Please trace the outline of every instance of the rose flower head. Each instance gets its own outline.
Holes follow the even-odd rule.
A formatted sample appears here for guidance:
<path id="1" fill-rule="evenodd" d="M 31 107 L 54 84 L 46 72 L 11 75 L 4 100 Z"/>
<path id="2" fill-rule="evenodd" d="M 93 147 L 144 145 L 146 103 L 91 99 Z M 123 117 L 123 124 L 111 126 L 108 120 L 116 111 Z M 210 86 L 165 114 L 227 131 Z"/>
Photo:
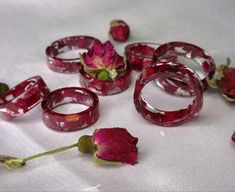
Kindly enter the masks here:
<path id="1" fill-rule="evenodd" d="M 109 33 L 115 41 L 124 42 L 128 40 L 130 34 L 130 30 L 129 27 L 125 21 L 121 20 L 112 20 L 110 24 L 110 29 Z"/>
<path id="2" fill-rule="evenodd" d="M 235 100 L 235 68 L 226 68 L 225 70 L 224 68 L 223 76 L 219 82 L 219 87 L 223 95 L 224 96 L 229 99 L 231 100 Z"/>
<path id="3" fill-rule="evenodd" d="M 230 63 L 231 62 L 229 58 L 227 58 L 227 63 L 224 65 L 219 65 L 216 69 L 216 71 L 212 79 L 207 79 L 208 84 L 213 88 L 219 88 L 220 91 L 224 97 L 227 101 L 235 101 L 235 68 L 231 67 L 229 67 Z"/>
<path id="4" fill-rule="evenodd" d="M 92 46 L 88 51 L 89 52 L 83 53 L 80 57 L 81 63 L 83 64 L 85 72 L 100 80 L 110 80 L 115 79 L 118 75 L 124 71 L 125 71 L 126 66 L 123 59 L 116 51 L 114 47 L 110 41 L 106 41 L 104 44 L 97 40 L 95 40 Z"/>
<path id="5" fill-rule="evenodd" d="M 136 146 L 138 141 L 138 138 L 132 136 L 127 130 L 123 128 L 119 128 L 115 127 L 116 128 L 109 128 L 97 129 L 93 134 L 93 136 L 86 136 L 88 135 L 83 136 L 79 139 L 78 146 L 80 152 L 85 153 L 93 153 L 93 158 L 96 163 L 101 164 L 110 164 L 110 165 L 114 164 L 125 163 L 133 165 L 137 162 L 137 156 L 138 150 Z"/>

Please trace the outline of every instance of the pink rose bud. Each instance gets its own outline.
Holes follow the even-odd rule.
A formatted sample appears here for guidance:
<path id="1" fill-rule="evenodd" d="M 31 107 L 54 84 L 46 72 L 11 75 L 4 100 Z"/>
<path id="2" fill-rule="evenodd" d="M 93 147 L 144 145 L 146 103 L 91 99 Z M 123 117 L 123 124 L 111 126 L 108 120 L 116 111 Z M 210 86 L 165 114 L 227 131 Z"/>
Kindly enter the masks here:
<path id="1" fill-rule="evenodd" d="M 115 127 L 116 128 L 108 128 L 98 129 L 94 132 L 93 136 L 86 136 L 88 135 L 83 136 L 79 139 L 78 146 L 80 152 L 85 153 L 93 153 L 93 158 L 96 163 L 101 164 L 110 164 L 125 163 L 133 165 L 137 162 L 137 156 L 138 150 L 136 146 L 137 142 L 138 142 L 138 138 L 132 136 L 127 130 L 123 128 L 119 128 Z"/>
<path id="2" fill-rule="evenodd" d="M 216 69 L 215 73 L 211 79 L 208 78 L 207 81 L 208 85 L 213 88 L 219 88 L 220 92 L 221 92 L 223 97 L 228 101 L 234 102 L 235 100 L 235 68 L 231 67 L 229 67 L 231 62 L 230 58 L 227 58 L 226 64 L 219 65 Z"/>
<path id="3" fill-rule="evenodd" d="M 219 83 L 219 87 L 223 95 L 231 99 L 235 99 L 235 68 L 225 68 L 223 72 L 223 76 L 220 81 Z"/>
<path id="4" fill-rule="evenodd" d="M 130 31 L 129 27 L 126 22 L 125 22 L 122 20 L 114 20 L 112 21 L 111 22 L 110 26 L 110 30 L 109 32 L 111 36 L 112 36 L 115 41 L 123 42 L 127 41 L 127 40 L 129 37 Z"/>
<path id="5" fill-rule="evenodd" d="M 85 71 L 93 76 L 95 73 L 95 77 L 100 80 L 107 80 L 114 79 L 119 73 L 124 71 L 125 69 L 125 64 L 122 56 L 119 55 L 116 51 L 113 45 L 109 40 L 104 43 L 99 42 L 101 41 L 95 40 L 91 48 L 87 52 L 80 55 L 80 59 Z"/>

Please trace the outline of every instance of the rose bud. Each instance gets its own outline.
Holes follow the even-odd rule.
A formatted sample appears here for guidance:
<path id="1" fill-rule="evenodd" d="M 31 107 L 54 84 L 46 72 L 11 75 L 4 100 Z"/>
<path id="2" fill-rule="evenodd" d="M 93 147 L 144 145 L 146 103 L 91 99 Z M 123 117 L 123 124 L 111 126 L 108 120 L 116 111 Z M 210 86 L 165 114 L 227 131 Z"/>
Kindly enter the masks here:
<path id="1" fill-rule="evenodd" d="M 122 128 L 106 128 L 102 129 L 96 129 L 92 136 L 88 135 L 81 136 L 77 142 L 71 145 L 66 146 L 45 152 L 37 154 L 24 158 L 20 158 L 4 155 L 0 155 L 0 163 L 6 166 L 7 168 L 12 169 L 21 168 L 26 165 L 27 162 L 35 159 L 63 152 L 69 150 L 73 148 L 78 148 L 80 152 L 85 153 L 93 153 L 93 159 L 97 164 L 110 165 L 114 165 L 122 163 L 127 163 L 133 165 L 137 162 L 137 156 L 138 150 L 136 146 L 137 142 L 138 142 L 138 138 L 132 136 L 126 129 Z"/>
<path id="2" fill-rule="evenodd" d="M 216 71 L 212 79 L 207 79 L 207 81 L 210 87 L 215 88 L 219 88 L 219 89 L 224 97 L 227 101 L 235 101 L 235 68 L 229 67 L 230 63 L 231 62 L 229 58 L 227 58 L 227 61 L 225 65 L 224 64 L 220 65 L 216 68 Z"/>
<path id="3" fill-rule="evenodd" d="M 219 87 L 224 97 L 228 99 L 229 100 L 235 100 L 235 68 L 225 68 L 223 72 L 223 76 L 219 82 Z"/>
<path id="4" fill-rule="evenodd" d="M 109 164 L 125 163 L 133 165 L 137 162 L 137 156 L 138 150 L 136 146 L 137 142 L 138 142 L 138 138 L 132 136 L 127 130 L 123 128 L 119 128 L 115 127 L 116 128 L 108 128 L 98 129 L 94 132 L 93 136 L 86 136 L 88 135 L 83 136 L 79 139 L 78 146 L 80 152 L 85 153 L 93 153 L 93 158 L 96 163 L 108 165 Z"/>
<path id="5" fill-rule="evenodd" d="M 122 20 L 112 20 L 110 24 L 110 29 L 109 33 L 115 41 L 124 42 L 128 40 L 130 32 L 129 25 L 128 27 L 127 23 Z"/>
<path id="6" fill-rule="evenodd" d="M 80 55 L 80 60 L 82 64 L 84 67 L 84 71 L 89 74 L 100 80 L 109 80 L 114 79 L 117 75 L 121 73 L 125 70 L 126 66 L 123 59 L 116 51 L 114 47 L 110 41 L 105 42 L 104 44 L 97 40 L 95 40 L 91 48 L 87 52 Z"/>

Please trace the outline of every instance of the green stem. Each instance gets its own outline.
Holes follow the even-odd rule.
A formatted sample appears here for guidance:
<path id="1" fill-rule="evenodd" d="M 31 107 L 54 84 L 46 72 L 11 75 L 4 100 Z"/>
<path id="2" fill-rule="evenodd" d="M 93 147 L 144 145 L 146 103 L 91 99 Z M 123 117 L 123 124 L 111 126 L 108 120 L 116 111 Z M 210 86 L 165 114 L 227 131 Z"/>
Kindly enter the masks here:
<path id="1" fill-rule="evenodd" d="M 78 146 L 77 142 L 76 144 L 71 145 L 64 147 L 53 150 L 46 152 L 31 156 L 23 159 L 24 161 L 24 162 L 32 160 L 36 158 L 40 158 L 41 157 L 50 155 L 62 152 L 70 149 L 75 147 L 79 147 Z"/>

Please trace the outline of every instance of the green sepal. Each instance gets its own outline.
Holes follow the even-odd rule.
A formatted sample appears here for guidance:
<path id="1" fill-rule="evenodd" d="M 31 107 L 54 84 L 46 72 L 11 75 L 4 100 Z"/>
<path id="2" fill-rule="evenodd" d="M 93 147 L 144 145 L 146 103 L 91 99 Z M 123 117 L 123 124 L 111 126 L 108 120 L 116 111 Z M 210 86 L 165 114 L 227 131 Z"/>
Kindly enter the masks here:
<path id="1" fill-rule="evenodd" d="M 111 79 L 115 79 L 118 74 L 117 70 L 113 69 L 109 70 L 110 69 L 106 69 L 108 72 L 111 78 Z"/>
<path id="2" fill-rule="evenodd" d="M 112 20 L 110 23 L 110 27 L 122 26 L 126 26 L 126 24 L 122 23 L 118 23 L 117 20 Z"/>
<path id="3" fill-rule="evenodd" d="M 86 153 L 84 154 L 91 153 L 93 154 L 94 153 L 96 149 L 96 145 L 93 142 L 93 137 L 89 135 L 84 135 L 80 137 L 78 141 L 78 150 L 82 153 Z"/>
<path id="4" fill-rule="evenodd" d="M 97 79 L 100 80 L 104 80 L 102 81 L 107 80 L 111 80 L 111 77 L 108 71 L 104 69 L 103 69 L 99 71 L 97 75 Z"/>
<path id="5" fill-rule="evenodd" d="M 13 157 L 9 156 L 0 155 L 0 163 L 1 163 L 5 166 L 10 169 L 15 169 L 23 167 L 26 163 L 24 159 L 18 158 Z"/>
<path id="6" fill-rule="evenodd" d="M 97 157 L 96 153 L 94 153 L 93 156 L 93 160 L 96 164 L 103 165 L 121 165 L 121 162 L 109 161 L 103 160 Z"/>
<path id="7" fill-rule="evenodd" d="M 224 70 L 228 68 L 231 62 L 230 58 L 226 58 L 226 64 L 222 64 L 217 67 L 216 66 L 216 70 L 214 75 L 212 79 L 207 78 L 206 80 L 207 80 L 208 85 L 212 88 L 218 88 L 218 84 L 220 80 L 224 77 Z"/>
<path id="8" fill-rule="evenodd" d="M 4 95 L 5 93 L 9 91 L 9 86 L 8 85 L 4 83 L 0 83 L 0 96 Z"/>

